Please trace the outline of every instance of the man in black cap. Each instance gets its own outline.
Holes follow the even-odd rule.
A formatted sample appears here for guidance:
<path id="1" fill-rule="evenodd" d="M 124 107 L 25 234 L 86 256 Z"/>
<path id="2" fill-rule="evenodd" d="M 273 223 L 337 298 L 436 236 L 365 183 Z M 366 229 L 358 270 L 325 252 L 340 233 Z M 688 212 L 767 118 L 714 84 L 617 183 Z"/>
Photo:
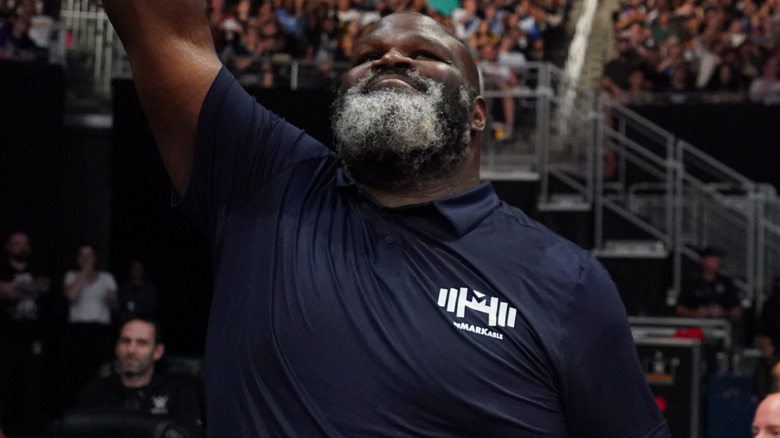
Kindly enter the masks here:
<path id="1" fill-rule="evenodd" d="M 742 313 L 738 291 L 732 280 L 720 273 L 724 252 L 716 248 L 708 247 L 701 252 L 700 267 L 699 275 L 688 286 L 683 288 L 679 297 L 675 311 L 678 316 L 701 318 L 725 318 L 733 320 L 739 319 Z"/>

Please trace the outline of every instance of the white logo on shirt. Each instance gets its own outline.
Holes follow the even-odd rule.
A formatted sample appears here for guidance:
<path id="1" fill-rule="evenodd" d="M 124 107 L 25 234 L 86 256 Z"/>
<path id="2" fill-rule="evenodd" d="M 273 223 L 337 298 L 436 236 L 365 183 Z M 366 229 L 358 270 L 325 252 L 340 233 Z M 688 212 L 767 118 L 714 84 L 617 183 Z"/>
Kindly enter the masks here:
<path id="1" fill-rule="evenodd" d="M 153 406 L 151 410 L 151 414 L 167 414 L 168 412 L 167 404 L 168 400 L 168 396 L 152 396 L 152 402 Z"/>
<path id="2" fill-rule="evenodd" d="M 461 318 L 465 317 L 466 308 L 479 312 L 488 314 L 488 326 L 514 327 L 517 313 L 517 309 L 510 306 L 507 302 L 501 301 L 495 297 L 488 297 L 484 294 L 476 290 L 473 290 L 473 297 L 469 298 L 469 292 L 468 288 L 462 287 L 460 289 L 450 288 L 441 288 L 439 293 L 438 302 L 439 306 L 445 308 L 448 312 L 455 313 L 457 318 Z"/>

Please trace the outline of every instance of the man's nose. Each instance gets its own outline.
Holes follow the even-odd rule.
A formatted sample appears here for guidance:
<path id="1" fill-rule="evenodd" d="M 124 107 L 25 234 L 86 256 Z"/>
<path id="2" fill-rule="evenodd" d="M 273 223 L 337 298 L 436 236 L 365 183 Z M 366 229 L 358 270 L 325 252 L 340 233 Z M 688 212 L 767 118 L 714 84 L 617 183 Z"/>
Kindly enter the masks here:
<path id="1" fill-rule="evenodd" d="M 397 49 L 390 49 L 385 54 L 375 61 L 373 65 L 375 68 L 386 67 L 407 68 L 411 68 L 413 60 Z"/>

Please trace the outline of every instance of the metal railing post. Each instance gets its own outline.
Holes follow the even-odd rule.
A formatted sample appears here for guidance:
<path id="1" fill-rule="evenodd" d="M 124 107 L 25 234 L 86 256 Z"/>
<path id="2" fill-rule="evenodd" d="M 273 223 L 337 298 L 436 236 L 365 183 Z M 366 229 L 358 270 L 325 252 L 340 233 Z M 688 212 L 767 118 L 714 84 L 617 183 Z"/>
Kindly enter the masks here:
<path id="1" fill-rule="evenodd" d="M 297 60 L 293 60 L 291 63 L 291 79 L 290 77 L 291 82 L 290 84 L 291 90 L 297 90 L 299 82 L 299 64 Z"/>
<path id="2" fill-rule="evenodd" d="M 674 222 L 673 245 L 673 297 L 667 296 L 667 305 L 669 305 L 672 297 L 675 303 L 682 286 L 682 262 L 683 240 L 683 233 L 682 229 L 683 219 L 684 185 L 683 187 L 685 170 L 684 163 L 684 144 L 681 142 L 676 142 L 674 150 L 674 160 L 676 164 L 674 174 Z"/>
<path id="3" fill-rule="evenodd" d="M 676 188 L 676 177 L 682 162 L 677 159 L 675 152 L 675 142 L 673 137 L 667 138 L 666 151 L 666 164 L 665 187 L 665 217 L 664 230 L 666 235 L 666 239 L 664 243 L 668 249 L 672 247 L 677 231 L 675 228 L 675 200 L 678 195 Z"/>
<path id="4" fill-rule="evenodd" d="M 536 153 L 535 153 L 537 169 L 540 175 L 540 189 L 542 194 L 549 194 L 549 188 L 548 173 L 550 146 L 550 101 L 552 93 L 550 67 L 547 63 L 540 65 L 537 92 L 537 118 L 536 122 L 537 138 Z"/>
<path id="5" fill-rule="evenodd" d="M 604 139 L 605 110 L 606 106 L 603 98 L 597 98 L 595 115 L 590 121 L 594 125 L 593 130 L 595 135 L 593 152 L 594 174 L 594 196 L 593 200 L 594 220 L 594 245 L 595 249 L 600 249 L 604 248 L 603 224 L 604 192 Z"/>
<path id="6" fill-rule="evenodd" d="M 758 281 L 757 276 L 756 256 L 757 249 L 757 226 L 758 218 L 757 214 L 758 210 L 759 195 L 755 184 L 747 184 L 749 207 L 747 214 L 748 229 L 746 238 L 747 242 L 746 255 L 746 280 L 749 286 L 749 297 L 747 298 L 751 307 L 756 301 Z M 747 303 L 743 303 L 745 308 Z"/>
<path id="7" fill-rule="evenodd" d="M 766 281 L 765 263 L 766 233 L 765 225 L 766 205 L 768 196 L 765 190 L 759 187 L 757 192 L 756 213 L 756 229 L 755 250 L 756 294 L 754 294 L 754 301 L 753 305 L 757 315 L 761 313 L 766 296 Z"/>

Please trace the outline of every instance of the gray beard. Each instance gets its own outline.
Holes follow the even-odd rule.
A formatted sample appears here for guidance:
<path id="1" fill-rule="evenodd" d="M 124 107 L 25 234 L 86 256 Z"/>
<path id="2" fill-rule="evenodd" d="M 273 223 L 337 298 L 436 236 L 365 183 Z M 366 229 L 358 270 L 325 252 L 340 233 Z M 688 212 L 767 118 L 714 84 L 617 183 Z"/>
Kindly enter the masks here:
<path id="1" fill-rule="evenodd" d="M 332 119 L 337 151 L 348 174 L 358 183 L 377 189 L 393 190 L 414 188 L 452 173 L 466 156 L 470 135 L 471 102 L 465 87 L 453 89 L 430 79 L 423 79 L 415 74 L 406 74 L 410 79 L 424 87 L 425 91 L 402 91 L 382 89 L 366 93 L 364 86 L 374 75 L 363 80 L 339 95 L 334 105 Z"/>

